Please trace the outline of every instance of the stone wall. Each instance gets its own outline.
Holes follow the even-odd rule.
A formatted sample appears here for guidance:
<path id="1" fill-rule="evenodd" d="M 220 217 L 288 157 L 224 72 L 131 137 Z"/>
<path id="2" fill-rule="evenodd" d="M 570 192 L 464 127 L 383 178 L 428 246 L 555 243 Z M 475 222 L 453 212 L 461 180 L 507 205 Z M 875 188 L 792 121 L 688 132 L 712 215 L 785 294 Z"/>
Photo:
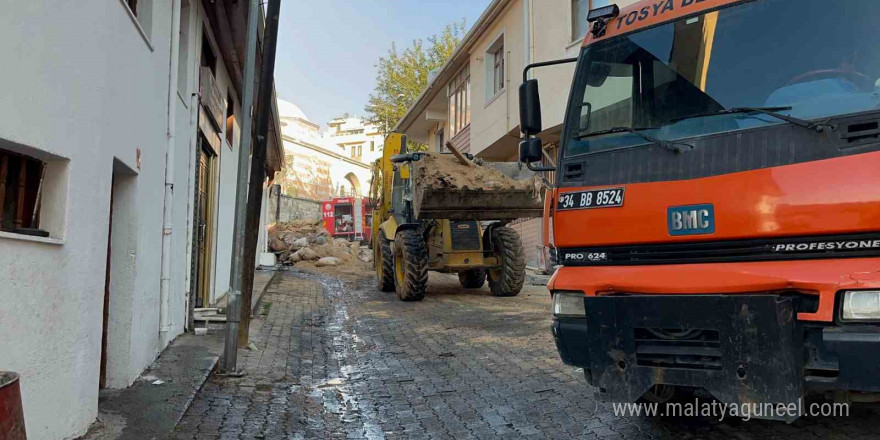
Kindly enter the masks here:
<path id="1" fill-rule="evenodd" d="M 280 195 L 280 209 L 278 209 L 279 196 L 274 188 L 269 195 L 267 214 L 268 218 L 266 223 L 273 223 L 277 221 L 284 222 L 299 219 L 312 219 L 317 220 L 321 218 L 321 202 L 317 201 L 284 195 Z"/>

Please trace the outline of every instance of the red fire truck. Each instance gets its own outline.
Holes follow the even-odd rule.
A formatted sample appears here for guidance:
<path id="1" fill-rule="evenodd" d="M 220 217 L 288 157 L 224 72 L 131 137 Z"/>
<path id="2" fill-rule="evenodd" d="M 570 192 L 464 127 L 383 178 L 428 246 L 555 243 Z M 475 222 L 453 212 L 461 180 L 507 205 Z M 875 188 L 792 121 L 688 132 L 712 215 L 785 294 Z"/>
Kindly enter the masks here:
<path id="1" fill-rule="evenodd" d="M 371 238 L 372 226 L 372 204 L 368 198 L 348 198 L 335 198 L 322 203 L 322 214 L 325 228 L 329 231 L 334 238 L 343 238 L 353 241 L 369 242 Z"/>

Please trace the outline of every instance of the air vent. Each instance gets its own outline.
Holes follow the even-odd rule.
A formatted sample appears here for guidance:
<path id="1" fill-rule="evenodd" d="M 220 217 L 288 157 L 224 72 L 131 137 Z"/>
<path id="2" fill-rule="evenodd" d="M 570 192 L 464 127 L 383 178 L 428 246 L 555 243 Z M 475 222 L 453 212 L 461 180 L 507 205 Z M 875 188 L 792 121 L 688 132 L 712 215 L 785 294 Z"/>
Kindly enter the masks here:
<path id="1" fill-rule="evenodd" d="M 585 175 L 585 162 L 579 162 L 577 163 L 570 163 L 565 165 L 563 171 L 563 177 L 565 181 L 575 180 Z"/>
<path id="2" fill-rule="evenodd" d="M 872 143 L 880 141 L 880 128 L 877 121 L 871 121 L 869 122 L 862 122 L 850 124 L 844 128 L 840 136 L 845 142 L 845 146 L 860 145 L 868 143 Z"/>
<path id="3" fill-rule="evenodd" d="M 720 370 L 722 366 L 722 354 L 720 348 L 720 334 L 717 330 L 699 329 L 673 329 L 635 328 L 636 359 L 638 365 L 649 367 L 690 369 L 701 370 Z"/>

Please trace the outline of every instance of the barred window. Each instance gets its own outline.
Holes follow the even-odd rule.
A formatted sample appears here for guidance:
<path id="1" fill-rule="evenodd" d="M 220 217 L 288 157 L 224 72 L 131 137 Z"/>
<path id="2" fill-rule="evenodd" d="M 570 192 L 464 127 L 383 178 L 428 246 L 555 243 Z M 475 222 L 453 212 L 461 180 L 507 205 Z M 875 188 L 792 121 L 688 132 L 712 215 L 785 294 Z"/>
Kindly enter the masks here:
<path id="1" fill-rule="evenodd" d="M 44 165 L 42 161 L 23 155 L 0 149 L 0 231 L 25 233 L 25 229 L 39 229 L 40 219 L 41 189 L 43 181 Z"/>

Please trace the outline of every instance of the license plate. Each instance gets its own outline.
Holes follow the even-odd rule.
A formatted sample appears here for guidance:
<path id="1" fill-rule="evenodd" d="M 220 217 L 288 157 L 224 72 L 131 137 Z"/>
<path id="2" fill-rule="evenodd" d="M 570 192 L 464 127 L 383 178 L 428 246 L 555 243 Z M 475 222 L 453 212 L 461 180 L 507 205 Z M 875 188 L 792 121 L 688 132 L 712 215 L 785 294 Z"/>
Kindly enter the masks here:
<path id="1" fill-rule="evenodd" d="M 573 192 L 560 194 L 557 207 L 557 210 L 568 210 L 598 208 L 619 207 L 623 206 L 624 198 L 624 188 L 611 188 L 607 189 Z"/>

